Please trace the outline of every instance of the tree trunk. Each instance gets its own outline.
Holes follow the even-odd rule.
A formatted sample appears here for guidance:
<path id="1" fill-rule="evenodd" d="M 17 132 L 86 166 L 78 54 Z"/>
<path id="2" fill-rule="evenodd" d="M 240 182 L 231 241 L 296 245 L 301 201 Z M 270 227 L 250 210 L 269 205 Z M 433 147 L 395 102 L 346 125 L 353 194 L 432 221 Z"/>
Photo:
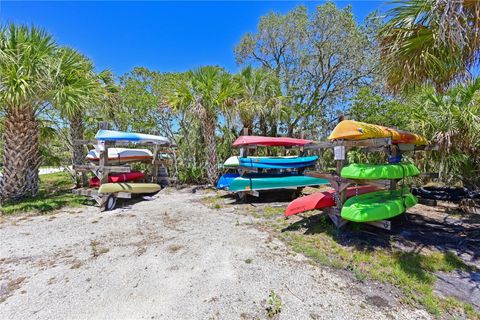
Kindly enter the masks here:
<path id="1" fill-rule="evenodd" d="M 216 182 L 218 178 L 217 155 L 215 133 L 216 124 L 216 120 L 215 116 L 208 115 L 204 110 L 202 113 L 202 132 L 204 140 L 206 146 L 207 156 L 207 178 L 209 183 L 215 186 Z"/>
<path id="2" fill-rule="evenodd" d="M 85 149 L 83 145 L 74 145 L 75 140 L 80 140 L 84 139 L 84 126 L 82 116 L 82 112 L 79 113 L 69 119 L 70 125 L 70 138 L 72 145 L 72 156 L 71 160 L 73 165 L 83 165 L 85 157 Z M 77 188 L 86 185 L 86 177 L 85 173 L 77 173 L 72 169 L 72 174 L 74 178 L 75 182 Z"/>
<path id="3" fill-rule="evenodd" d="M 39 127 L 38 122 L 35 117 L 34 110 L 27 108 L 28 109 L 10 110 L 6 112 L 5 119 L 5 124 L 4 133 L 5 143 L 4 148 L 3 171 L 0 183 L 0 202 L 15 201 L 31 196 L 35 196 L 39 188 L 39 182 L 38 169 L 41 163 L 41 157 L 39 153 Z"/>

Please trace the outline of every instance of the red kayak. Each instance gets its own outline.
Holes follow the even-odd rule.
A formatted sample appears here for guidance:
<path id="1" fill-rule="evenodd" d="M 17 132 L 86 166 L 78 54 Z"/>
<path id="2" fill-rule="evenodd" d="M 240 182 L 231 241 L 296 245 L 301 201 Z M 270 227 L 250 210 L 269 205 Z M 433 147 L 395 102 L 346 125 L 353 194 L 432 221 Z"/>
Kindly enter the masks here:
<path id="1" fill-rule="evenodd" d="M 114 183 L 132 181 L 140 180 L 145 178 L 145 174 L 139 171 L 131 171 L 133 172 L 126 173 L 122 173 L 110 174 L 108 178 L 108 182 L 110 183 Z M 100 180 L 96 177 L 92 177 L 89 182 L 91 188 L 92 187 L 99 187 L 100 185 Z"/>
<path id="2" fill-rule="evenodd" d="M 314 141 L 311 140 L 290 138 L 286 137 L 276 137 L 254 136 L 239 136 L 233 144 L 234 147 L 239 147 L 251 145 L 266 146 L 282 146 L 286 147 L 295 146 L 303 146 Z"/>
<path id="3" fill-rule="evenodd" d="M 285 211 L 285 217 L 287 217 L 307 211 L 329 207 L 335 206 L 334 193 L 334 189 L 333 189 L 322 192 L 320 192 L 298 198 L 292 201 L 287 207 Z M 378 190 L 375 186 L 366 185 L 364 186 L 351 187 L 347 188 L 347 199 L 358 194 L 363 194 L 371 192 Z"/>

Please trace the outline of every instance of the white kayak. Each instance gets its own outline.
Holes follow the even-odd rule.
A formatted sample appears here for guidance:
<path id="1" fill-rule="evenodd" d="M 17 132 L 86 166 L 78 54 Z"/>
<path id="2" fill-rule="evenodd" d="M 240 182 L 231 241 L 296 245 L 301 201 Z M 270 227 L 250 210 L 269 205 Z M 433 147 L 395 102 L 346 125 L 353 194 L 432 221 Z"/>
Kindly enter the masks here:
<path id="1" fill-rule="evenodd" d="M 99 130 L 96 135 L 94 139 L 101 141 L 118 141 L 129 142 L 146 143 L 150 143 L 160 145 L 170 145 L 171 143 L 169 139 L 165 137 L 147 134 L 128 132 L 117 131 L 111 130 Z"/>
<path id="2" fill-rule="evenodd" d="M 108 148 L 108 158 L 109 162 L 121 163 L 124 162 L 130 162 L 146 160 L 150 160 L 154 157 L 151 151 L 147 149 L 139 149 L 117 148 Z M 95 162 L 100 160 L 99 158 L 100 154 L 97 150 L 93 149 L 92 151 L 91 149 L 85 158 L 89 161 Z"/>

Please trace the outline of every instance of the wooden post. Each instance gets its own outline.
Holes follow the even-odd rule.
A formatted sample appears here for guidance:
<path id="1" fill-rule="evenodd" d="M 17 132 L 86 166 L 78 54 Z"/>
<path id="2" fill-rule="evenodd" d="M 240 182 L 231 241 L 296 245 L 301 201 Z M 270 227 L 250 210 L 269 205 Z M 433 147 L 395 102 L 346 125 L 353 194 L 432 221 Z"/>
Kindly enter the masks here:
<path id="1" fill-rule="evenodd" d="M 100 184 L 108 183 L 108 171 L 103 168 L 108 165 L 108 143 L 106 140 L 104 143 L 103 150 L 100 151 L 99 158 L 100 158 L 99 163 L 99 168 L 98 172 L 100 176 L 98 177 L 100 180 Z M 100 129 L 103 130 L 108 130 L 108 123 L 106 122 L 101 122 L 100 125 Z"/>
<path id="2" fill-rule="evenodd" d="M 240 150 L 240 157 L 247 157 L 248 155 L 248 146 L 244 147 L 241 147 Z M 249 129 L 245 127 L 243 129 L 243 134 L 244 136 L 248 136 L 249 134 Z"/>

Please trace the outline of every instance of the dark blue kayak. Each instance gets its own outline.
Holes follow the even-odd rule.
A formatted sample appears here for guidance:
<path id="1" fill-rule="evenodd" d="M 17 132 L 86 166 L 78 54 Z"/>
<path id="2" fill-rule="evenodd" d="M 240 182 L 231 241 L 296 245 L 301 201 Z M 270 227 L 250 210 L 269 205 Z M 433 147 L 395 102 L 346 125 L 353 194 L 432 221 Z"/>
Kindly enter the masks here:
<path id="1" fill-rule="evenodd" d="M 307 167 L 314 166 L 317 160 L 318 160 L 318 156 L 308 156 L 304 157 L 252 157 L 244 158 L 246 157 L 239 158 L 239 163 L 241 167 L 257 168 L 268 169 L 281 169 L 302 168 Z"/>
<path id="2" fill-rule="evenodd" d="M 235 178 L 240 177 L 240 175 L 236 173 L 232 173 L 232 174 L 227 173 L 227 174 L 222 175 L 219 180 L 216 187 L 218 189 L 223 189 L 228 188 L 231 183 Z"/>

